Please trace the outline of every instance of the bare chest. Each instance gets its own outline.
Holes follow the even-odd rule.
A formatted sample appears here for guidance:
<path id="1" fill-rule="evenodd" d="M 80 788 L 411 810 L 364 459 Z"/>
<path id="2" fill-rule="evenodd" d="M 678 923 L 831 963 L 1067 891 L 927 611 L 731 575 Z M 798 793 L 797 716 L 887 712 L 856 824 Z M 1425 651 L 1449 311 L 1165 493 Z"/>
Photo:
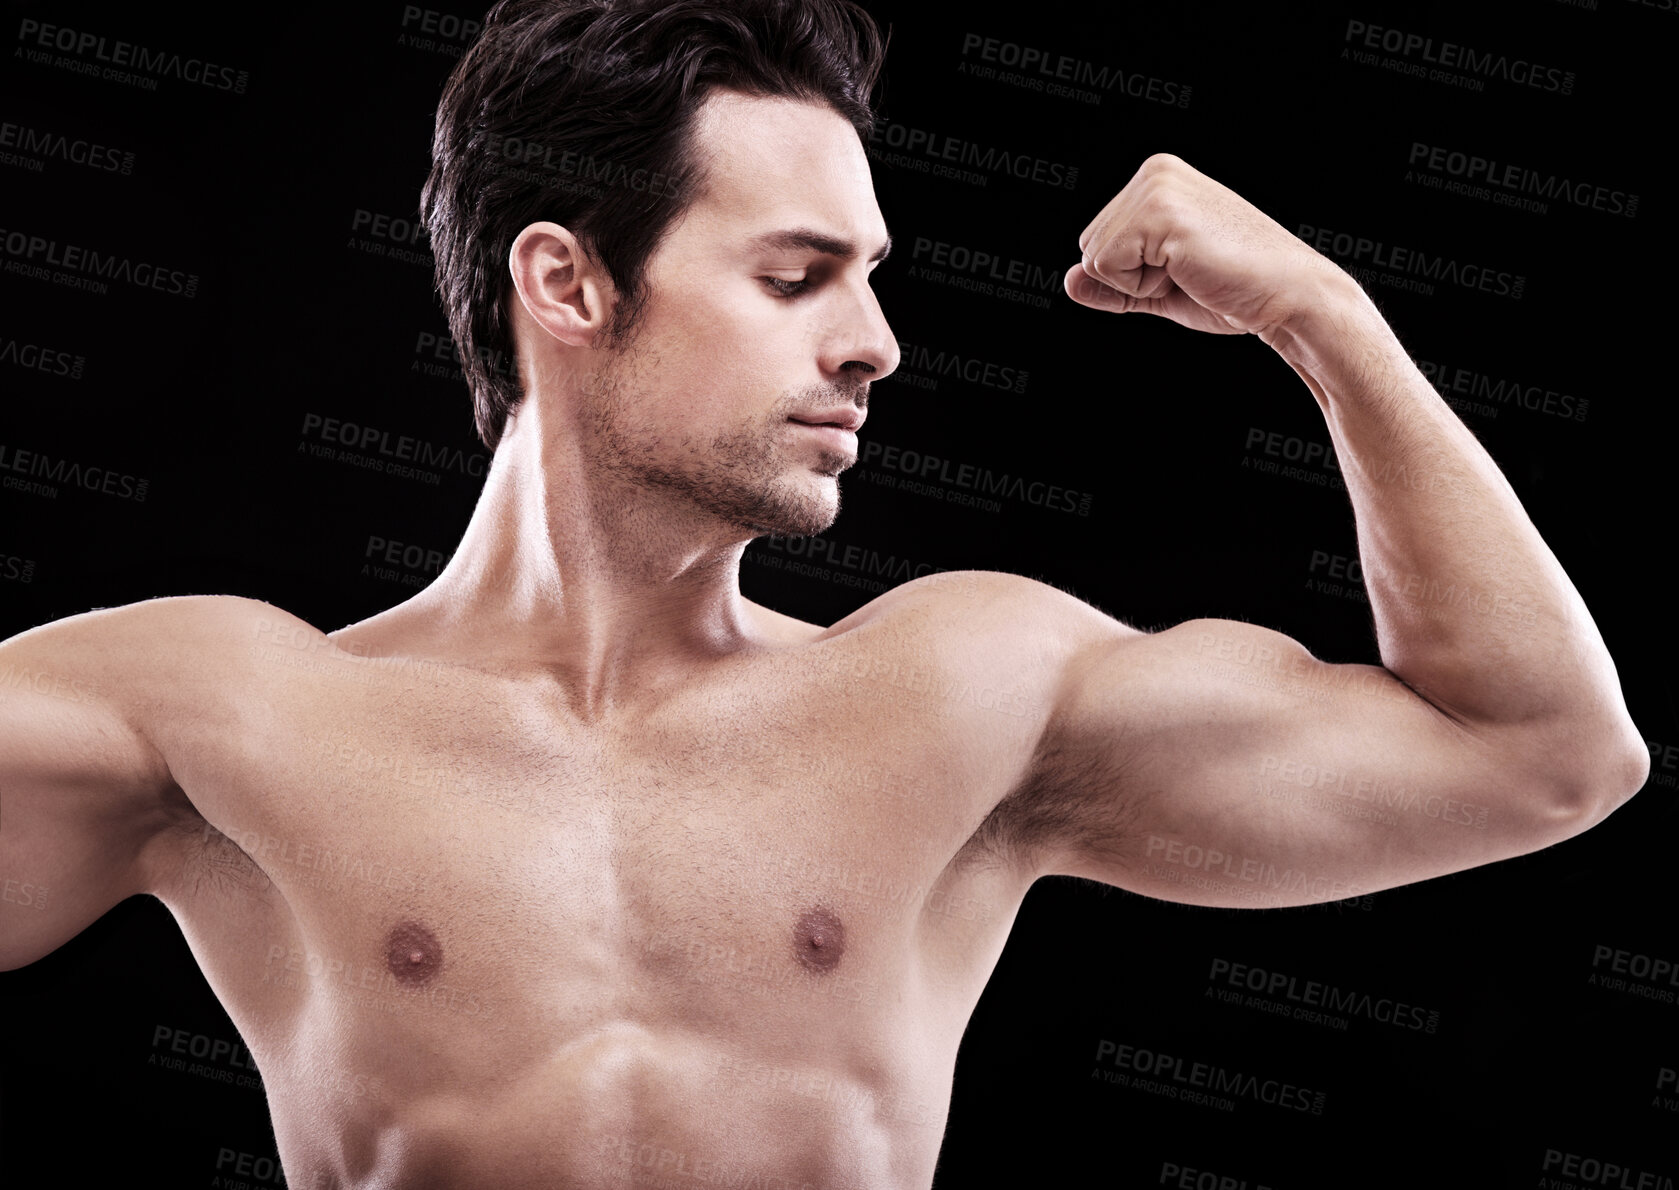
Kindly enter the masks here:
<path id="1" fill-rule="evenodd" d="M 938 715 L 882 714 L 877 691 L 818 681 L 799 689 L 752 681 L 683 701 L 605 733 L 573 730 L 539 698 L 510 698 L 465 679 L 460 686 L 294 708 L 217 779 L 238 787 L 206 848 L 218 917 L 202 957 L 229 1008 L 242 1001 L 263 1017 L 319 1011 L 322 1005 L 406 1030 L 468 1020 L 519 1033 L 574 1037 L 625 1019 L 727 1029 L 809 1020 L 813 1013 L 874 1017 L 902 1002 L 905 986 L 923 986 L 930 960 L 946 984 L 977 996 L 1019 900 L 993 864 L 969 862 L 964 848 L 1008 775 L 997 749 Z"/>

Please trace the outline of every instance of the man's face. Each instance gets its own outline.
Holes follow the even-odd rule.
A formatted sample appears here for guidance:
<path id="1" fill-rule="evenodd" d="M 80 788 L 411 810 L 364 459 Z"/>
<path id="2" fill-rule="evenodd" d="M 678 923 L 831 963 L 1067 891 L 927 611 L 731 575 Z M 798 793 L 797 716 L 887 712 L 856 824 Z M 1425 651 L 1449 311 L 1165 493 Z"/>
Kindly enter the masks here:
<path id="1" fill-rule="evenodd" d="M 868 402 L 868 384 L 895 370 L 900 352 L 870 287 L 870 273 L 888 241 L 864 151 L 851 124 L 827 107 L 716 90 L 699 111 L 696 146 L 707 165 L 708 185 L 649 259 L 647 303 L 627 345 L 603 352 L 601 366 L 581 394 L 583 419 L 602 467 L 623 478 L 675 492 L 708 514 L 756 534 L 805 535 L 826 530 L 839 511 L 838 474 L 857 461 L 854 432 L 799 423 L 855 419 Z M 828 241 L 814 246 L 777 233 L 811 233 Z"/>

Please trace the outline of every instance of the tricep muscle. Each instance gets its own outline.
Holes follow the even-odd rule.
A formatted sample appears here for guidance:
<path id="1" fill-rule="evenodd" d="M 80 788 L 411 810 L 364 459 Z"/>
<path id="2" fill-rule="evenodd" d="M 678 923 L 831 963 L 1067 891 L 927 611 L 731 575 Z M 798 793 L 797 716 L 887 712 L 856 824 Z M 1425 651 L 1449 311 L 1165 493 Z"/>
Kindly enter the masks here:
<path id="1" fill-rule="evenodd" d="M 1119 628 L 1081 648 L 1071 662 L 1033 774 L 1033 796 L 1060 807 L 1057 844 L 1044 850 L 1042 868 L 1101 880 L 1161 899 L 1230 907 L 1292 905 L 1342 899 L 1537 850 L 1590 824 L 1563 809 L 1565 794 L 1548 773 L 1543 727 L 1497 730 L 1474 729 L 1434 706 L 1381 666 L 1327 664 L 1281 633 L 1239 622 L 1198 619 L 1152 635 Z"/>

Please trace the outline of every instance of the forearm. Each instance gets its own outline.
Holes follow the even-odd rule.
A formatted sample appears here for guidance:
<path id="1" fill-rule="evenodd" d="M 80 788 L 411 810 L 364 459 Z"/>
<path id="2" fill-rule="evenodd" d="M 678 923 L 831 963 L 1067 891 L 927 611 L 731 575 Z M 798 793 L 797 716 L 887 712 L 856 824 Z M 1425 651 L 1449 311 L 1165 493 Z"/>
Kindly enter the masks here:
<path id="1" fill-rule="evenodd" d="M 1604 755 L 1614 756 L 1637 738 L 1627 720 L 1616 671 L 1587 608 L 1491 457 L 1418 371 L 1373 304 L 1350 277 L 1325 278 L 1323 298 L 1268 341 L 1308 384 L 1325 416 L 1356 518 L 1359 550 L 1384 665 L 1419 693 L 1472 727 L 1573 725 L 1580 739 L 1603 737 Z"/>

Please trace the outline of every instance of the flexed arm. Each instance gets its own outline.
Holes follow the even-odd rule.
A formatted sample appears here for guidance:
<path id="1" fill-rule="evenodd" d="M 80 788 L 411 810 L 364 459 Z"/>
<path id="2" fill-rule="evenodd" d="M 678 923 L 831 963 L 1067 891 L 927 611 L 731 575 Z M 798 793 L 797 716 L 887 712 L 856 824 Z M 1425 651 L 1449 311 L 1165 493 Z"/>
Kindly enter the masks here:
<path id="1" fill-rule="evenodd" d="M 1064 823 L 1046 864 L 1166 897 L 1212 904 L 1300 903 L 1400 884 L 1540 848 L 1591 825 L 1640 788 L 1649 757 L 1626 711 L 1614 666 L 1586 607 L 1492 459 L 1428 384 L 1356 282 L 1234 193 L 1174 157 L 1153 156 L 1079 237 L 1084 259 L 1064 279 L 1070 297 L 1097 310 L 1155 313 L 1204 332 L 1257 334 L 1302 376 L 1324 414 L 1348 485 L 1383 665 L 1329 666 L 1280 633 L 1230 621 L 1200 620 L 1149 636 L 1067 610 L 1063 629 L 1073 641 L 1054 713 L 1021 800 L 1060 806 Z M 1292 873 L 1293 891 L 1255 899 L 1254 873 Z"/>

